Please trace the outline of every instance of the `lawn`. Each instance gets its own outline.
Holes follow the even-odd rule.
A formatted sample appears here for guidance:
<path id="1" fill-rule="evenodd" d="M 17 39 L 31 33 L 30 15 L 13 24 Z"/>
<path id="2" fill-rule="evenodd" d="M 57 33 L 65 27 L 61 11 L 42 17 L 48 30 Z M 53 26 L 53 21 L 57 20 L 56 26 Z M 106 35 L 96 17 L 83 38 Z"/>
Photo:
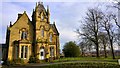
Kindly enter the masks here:
<path id="1" fill-rule="evenodd" d="M 92 63 L 86 62 L 88 63 L 69 63 L 57 64 L 45 66 L 41 66 L 41 68 L 120 68 L 120 65 L 112 63 L 106 63 L 102 62 L 101 64 L 101 62 L 99 63 L 95 62 L 97 63 Z"/>
<path id="2" fill-rule="evenodd" d="M 55 60 L 54 60 L 51 62 L 46 62 L 42 63 L 44 62 L 40 63 L 27 64 L 21 65 L 16 65 L 5 67 L 7 66 L 3 67 L 1 68 L 27 68 L 25 67 L 30 68 L 120 68 L 120 65 L 118 63 L 118 59 L 114 59 L 113 61 L 113 59 L 109 57 L 110 58 L 99 57 L 101 58 L 91 57 L 71 57 L 67 58 L 62 58 Z"/>
<path id="3" fill-rule="evenodd" d="M 99 57 L 101 58 L 91 57 L 72 57 L 68 58 L 61 58 L 53 61 L 56 62 L 61 62 L 74 61 L 89 61 L 87 62 L 91 61 L 92 63 L 92 61 L 101 62 L 107 62 L 118 63 L 118 59 L 113 59 L 109 57 L 110 58 Z"/>

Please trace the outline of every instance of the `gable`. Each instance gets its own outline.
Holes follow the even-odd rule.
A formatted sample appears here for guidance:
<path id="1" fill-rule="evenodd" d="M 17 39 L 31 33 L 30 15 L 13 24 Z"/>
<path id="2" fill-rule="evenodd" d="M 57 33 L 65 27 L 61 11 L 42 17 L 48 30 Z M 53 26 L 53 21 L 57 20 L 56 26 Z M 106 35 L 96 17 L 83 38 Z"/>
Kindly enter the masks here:
<path id="1" fill-rule="evenodd" d="M 50 24 L 50 30 L 51 28 L 53 32 L 57 35 L 59 35 L 59 33 L 57 29 L 55 24 Z"/>
<path id="2" fill-rule="evenodd" d="M 26 28 L 24 27 L 28 28 L 30 27 L 28 26 L 33 27 L 31 22 L 26 13 L 25 11 L 17 20 L 13 25 L 14 26 L 10 27 L 10 30 L 14 29 L 18 28 L 16 29 L 24 28 Z"/>
<path id="3" fill-rule="evenodd" d="M 10 40 L 12 40 L 12 42 L 16 40 L 21 40 L 21 33 L 22 31 L 20 30 L 25 29 L 26 29 L 26 30 L 28 34 L 28 40 L 32 41 L 33 31 L 33 26 L 26 13 L 25 11 L 20 17 L 21 18 L 18 18 L 16 22 L 10 27 Z"/>

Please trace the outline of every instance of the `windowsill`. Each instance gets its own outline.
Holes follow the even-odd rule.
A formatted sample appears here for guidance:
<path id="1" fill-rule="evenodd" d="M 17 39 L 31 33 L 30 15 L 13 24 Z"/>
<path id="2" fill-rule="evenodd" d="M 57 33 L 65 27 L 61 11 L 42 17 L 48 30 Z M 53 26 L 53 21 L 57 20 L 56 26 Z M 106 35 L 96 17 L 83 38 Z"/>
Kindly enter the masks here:
<path id="1" fill-rule="evenodd" d="M 26 58 L 20 58 L 23 59 L 28 59 Z"/>

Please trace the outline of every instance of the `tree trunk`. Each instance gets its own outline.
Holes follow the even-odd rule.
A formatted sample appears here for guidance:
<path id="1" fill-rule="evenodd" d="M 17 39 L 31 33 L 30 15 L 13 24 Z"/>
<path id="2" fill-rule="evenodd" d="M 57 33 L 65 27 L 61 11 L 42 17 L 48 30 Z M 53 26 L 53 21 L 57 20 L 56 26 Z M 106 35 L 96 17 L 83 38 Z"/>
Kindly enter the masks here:
<path id="1" fill-rule="evenodd" d="M 103 39 L 104 51 L 104 57 L 107 58 L 107 54 L 106 51 L 107 53 L 106 48 L 106 44 L 104 39 Z"/>
<path id="2" fill-rule="evenodd" d="M 99 48 L 98 37 L 97 33 L 96 31 L 95 36 L 96 42 L 95 40 L 96 48 L 96 54 L 97 56 L 95 57 L 99 57 Z"/>
<path id="3" fill-rule="evenodd" d="M 106 49 L 106 45 L 104 44 L 103 43 L 104 47 L 104 54 L 105 58 L 107 58 L 107 54 L 106 51 L 107 53 Z"/>
<path id="4" fill-rule="evenodd" d="M 115 59 L 114 51 L 113 46 L 113 41 L 110 39 L 111 50 L 112 54 L 112 58 Z"/>
<path id="5" fill-rule="evenodd" d="M 96 57 L 99 57 L 99 46 L 97 42 L 96 43 Z"/>

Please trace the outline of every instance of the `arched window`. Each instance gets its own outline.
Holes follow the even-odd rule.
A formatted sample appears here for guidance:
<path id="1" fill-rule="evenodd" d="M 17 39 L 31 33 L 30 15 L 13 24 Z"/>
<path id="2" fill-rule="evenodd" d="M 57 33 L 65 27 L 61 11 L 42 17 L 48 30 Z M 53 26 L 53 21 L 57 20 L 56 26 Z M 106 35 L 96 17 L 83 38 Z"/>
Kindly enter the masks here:
<path id="1" fill-rule="evenodd" d="M 41 18 L 42 22 L 44 20 L 44 16 L 42 14 Z"/>
<path id="2" fill-rule="evenodd" d="M 44 37 L 44 29 L 42 29 L 41 32 L 41 36 Z"/>
<path id="3" fill-rule="evenodd" d="M 27 32 L 23 31 L 22 32 L 21 39 L 27 39 Z"/>
<path id="4" fill-rule="evenodd" d="M 53 57 L 54 57 L 54 47 L 50 47 L 50 56 Z"/>
<path id="5" fill-rule="evenodd" d="M 50 42 L 52 42 L 52 34 L 50 34 Z"/>

